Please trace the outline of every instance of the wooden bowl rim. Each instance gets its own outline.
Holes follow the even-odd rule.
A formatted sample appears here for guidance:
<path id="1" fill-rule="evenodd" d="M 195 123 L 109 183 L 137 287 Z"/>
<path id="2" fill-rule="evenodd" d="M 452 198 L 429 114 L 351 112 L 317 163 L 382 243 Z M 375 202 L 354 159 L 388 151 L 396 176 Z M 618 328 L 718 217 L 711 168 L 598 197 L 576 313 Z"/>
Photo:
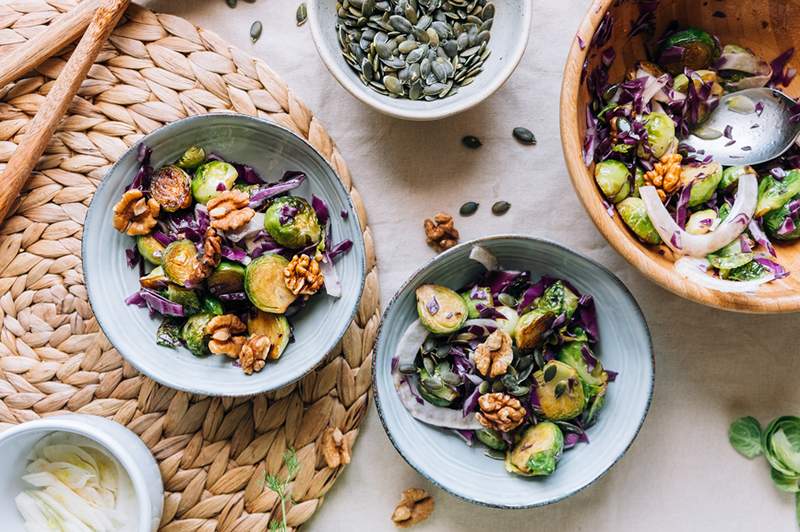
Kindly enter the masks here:
<path id="1" fill-rule="evenodd" d="M 585 111 L 578 108 L 578 99 L 581 82 L 581 68 L 591 48 L 589 44 L 599 23 L 615 0 L 594 0 L 577 33 L 587 44 L 583 50 L 576 36 L 573 40 L 564 69 L 560 106 L 560 121 L 562 148 L 572 184 L 582 204 L 600 233 L 626 260 L 648 278 L 674 294 L 698 303 L 723 310 L 751 313 L 787 313 L 800 311 L 800 293 L 789 292 L 783 295 L 733 294 L 719 292 L 701 287 L 684 278 L 671 267 L 666 267 L 654 259 L 644 246 L 635 242 L 621 232 L 626 230 L 619 227 L 603 209 L 591 208 L 598 203 L 598 193 L 593 177 L 583 162 L 582 151 L 582 140 L 574 133 L 580 129 L 579 122 Z"/>

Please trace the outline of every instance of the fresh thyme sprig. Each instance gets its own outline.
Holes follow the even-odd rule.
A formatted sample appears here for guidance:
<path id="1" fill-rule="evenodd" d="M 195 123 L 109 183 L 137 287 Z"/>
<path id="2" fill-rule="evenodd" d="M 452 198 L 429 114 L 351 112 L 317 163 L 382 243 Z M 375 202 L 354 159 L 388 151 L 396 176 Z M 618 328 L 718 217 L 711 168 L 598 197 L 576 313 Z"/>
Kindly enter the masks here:
<path id="1" fill-rule="evenodd" d="M 283 460 L 287 470 L 287 475 L 285 480 L 279 479 L 277 475 L 270 474 L 266 476 L 266 481 L 267 487 L 279 497 L 281 504 L 282 521 L 271 521 L 269 528 L 270 532 L 286 532 L 287 528 L 286 514 L 287 486 L 295 479 L 300 467 L 297 457 L 296 452 L 290 448 L 284 453 Z"/>

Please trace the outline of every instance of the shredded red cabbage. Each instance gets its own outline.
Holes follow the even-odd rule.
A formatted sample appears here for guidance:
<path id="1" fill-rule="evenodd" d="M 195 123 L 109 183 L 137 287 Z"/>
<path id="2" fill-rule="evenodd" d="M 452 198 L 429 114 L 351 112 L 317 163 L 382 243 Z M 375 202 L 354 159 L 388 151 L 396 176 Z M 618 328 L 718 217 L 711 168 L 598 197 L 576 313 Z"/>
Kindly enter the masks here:
<path id="1" fill-rule="evenodd" d="M 312 200 L 311 204 L 314 210 L 321 225 L 325 225 L 329 219 L 329 210 L 327 204 L 320 198 L 315 195 L 312 195 Z"/>
<path id="2" fill-rule="evenodd" d="M 770 64 L 772 71 L 772 76 L 768 84 L 770 87 L 787 86 L 790 84 L 796 75 L 796 69 L 787 66 L 794 54 L 795 49 L 792 47 L 779 54 Z"/>
<path id="3" fill-rule="evenodd" d="M 128 267 L 132 269 L 136 267 L 142 259 L 142 257 L 138 250 L 138 248 L 135 244 L 132 248 L 125 250 L 126 260 Z"/>
<path id="4" fill-rule="evenodd" d="M 689 203 L 694 182 L 689 182 L 682 190 L 679 196 L 676 208 L 676 222 L 681 229 L 685 229 L 686 224 L 688 217 L 689 207 Z"/>
<path id="5" fill-rule="evenodd" d="M 269 200 L 294 189 L 298 187 L 305 181 L 306 177 L 304 173 L 300 172 L 286 172 L 279 182 L 270 184 L 260 188 L 251 194 L 249 207 L 258 210 L 265 206 Z"/>
<path id="6" fill-rule="evenodd" d="M 182 305 L 173 302 L 154 291 L 146 288 L 142 288 L 124 300 L 127 305 L 135 305 L 142 308 L 147 307 L 152 311 L 165 316 L 185 317 L 185 313 Z"/>
<path id="7" fill-rule="evenodd" d="M 758 257 L 753 260 L 773 273 L 776 279 L 780 279 L 788 276 L 789 272 L 783 268 L 780 264 L 765 257 Z"/>

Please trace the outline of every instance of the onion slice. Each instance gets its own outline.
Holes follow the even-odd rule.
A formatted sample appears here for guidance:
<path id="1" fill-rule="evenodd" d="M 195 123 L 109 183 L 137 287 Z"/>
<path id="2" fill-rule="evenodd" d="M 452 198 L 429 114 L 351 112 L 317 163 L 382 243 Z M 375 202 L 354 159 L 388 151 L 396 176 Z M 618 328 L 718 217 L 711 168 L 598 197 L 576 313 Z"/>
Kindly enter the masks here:
<path id="1" fill-rule="evenodd" d="M 702 287 L 720 292 L 735 293 L 751 293 L 757 291 L 760 286 L 775 279 L 775 275 L 771 273 L 765 275 L 760 279 L 749 281 L 731 281 L 711 276 L 707 272 L 710 267 L 709 261 L 703 258 L 702 259 L 687 257 L 683 257 L 674 263 L 676 271 L 689 280 Z"/>
<path id="2" fill-rule="evenodd" d="M 416 385 L 417 376 L 407 376 L 404 380 L 398 368 L 413 364 L 420 347 L 429 333 L 422 325 L 419 320 L 415 320 L 407 329 L 398 343 L 395 357 L 398 361 L 392 364 L 393 368 L 392 372 L 395 386 L 402 404 L 415 419 L 434 426 L 462 430 L 474 430 L 482 428 L 473 415 L 464 417 L 460 409 L 458 410 L 435 406 L 425 401 L 420 403 L 410 388 Z"/>
<path id="3" fill-rule="evenodd" d="M 494 271 L 498 269 L 498 262 L 495 256 L 485 248 L 478 245 L 474 245 L 470 252 L 469 258 L 480 263 L 489 271 Z"/>
<path id="4" fill-rule="evenodd" d="M 700 235 L 689 233 L 680 228 L 662 203 L 654 186 L 645 186 L 640 188 L 640 194 L 645 206 L 648 215 L 660 236 L 669 247 L 678 254 L 701 258 L 722 248 L 737 238 L 745 230 L 752 219 L 756 207 L 758 186 L 756 176 L 752 174 L 744 174 L 739 179 L 737 195 L 729 216 L 712 232 Z"/>

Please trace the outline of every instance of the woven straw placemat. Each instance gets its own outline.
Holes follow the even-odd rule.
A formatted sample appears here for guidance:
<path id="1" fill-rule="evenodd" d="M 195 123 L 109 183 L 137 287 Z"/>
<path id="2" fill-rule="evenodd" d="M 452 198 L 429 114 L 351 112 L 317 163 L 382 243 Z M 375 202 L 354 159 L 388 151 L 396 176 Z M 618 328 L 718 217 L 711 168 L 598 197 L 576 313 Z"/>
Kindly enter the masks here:
<path id="1" fill-rule="evenodd" d="M 301 467 L 292 487 L 286 520 L 293 529 L 309 520 L 343 468 L 328 468 L 321 452 L 322 434 L 329 427 L 339 427 L 351 447 L 367 409 L 371 375 L 371 352 L 380 317 L 373 243 L 361 197 L 335 144 L 310 111 L 265 63 L 229 45 L 218 36 L 183 19 L 131 6 L 90 72 L 12 214 L 0 231 L 0 428 L 45 416 L 73 411 L 110 417 L 141 436 L 159 462 L 166 490 L 162 531 L 247 531 L 263 530 L 281 514 L 276 495 L 264 486 L 265 473 L 286 474 L 281 458 L 288 447 L 295 448 Z M 131 144 L 168 121 L 218 110 L 232 110 L 273 120 L 305 137 L 336 169 L 358 210 L 366 245 L 368 276 L 356 318 L 339 345 L 318 368 L 297 383 L 277 392 L 239 399 L 196 396 L 166 388 L 141 375 L 120 356 L 100 331 L 87 300 L 80 257 L 82 225 L 93 191 L 112 164 Z M 0 168 L 7 162 L 27 122 L 32 118 L 68 55 L 64 53 L 9 87 L 0 89 Z M 73 0 L 19 0 L 0 4 L 0 58 L 46 27 L 52 19 L 75 4 Z"/>

